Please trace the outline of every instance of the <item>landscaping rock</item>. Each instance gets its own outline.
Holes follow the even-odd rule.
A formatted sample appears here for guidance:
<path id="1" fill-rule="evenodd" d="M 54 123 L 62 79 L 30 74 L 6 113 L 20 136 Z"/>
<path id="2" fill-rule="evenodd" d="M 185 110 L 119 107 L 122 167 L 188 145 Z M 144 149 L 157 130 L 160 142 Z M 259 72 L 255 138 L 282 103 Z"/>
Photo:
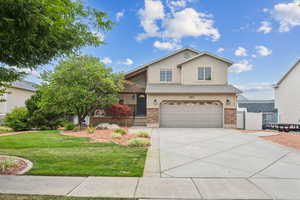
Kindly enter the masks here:
<path id="1" fill-rule="evenodd" d="M 97 125 L 96 128 L 97 129 L 98 129 L 102 130 L 105 129 L 115 130 L 121 127 L 116 124 L 102 123 L 101 123 Z"/>

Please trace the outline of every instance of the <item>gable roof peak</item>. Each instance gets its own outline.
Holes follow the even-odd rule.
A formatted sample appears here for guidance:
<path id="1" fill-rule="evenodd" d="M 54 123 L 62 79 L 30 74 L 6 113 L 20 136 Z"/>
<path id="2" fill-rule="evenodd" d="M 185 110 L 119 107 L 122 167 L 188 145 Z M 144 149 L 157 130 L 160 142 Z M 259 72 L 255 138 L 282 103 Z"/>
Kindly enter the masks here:
<path id="1" fill-rule="evenodd" d="M 170 57 L 184 51 L 188 50 L 193 52 L 197 54 L 200 54 L 201 52 L 197 50 L 190 47 L 184 47 L 182 48 L 181 48 L 165 56 L 154 60 L 146 64 L 140 66 L 126 73 L 126 76 L 130 76 L 130 75 L 135 73 L 136 72 L 141 71 L 145 69 L 150 65 L 155 63 L 160 62 L 160 61 Z"/>
<path id="2" fill-rule="evenodd" d="M 297 59 L 297 60 L 292 66 L 284 75 L 274 86 L 274 88 L 278 88 L 279 86 L 287 77 L 298 65 L 299 63 L 300 65 L 300 58 Z"/>

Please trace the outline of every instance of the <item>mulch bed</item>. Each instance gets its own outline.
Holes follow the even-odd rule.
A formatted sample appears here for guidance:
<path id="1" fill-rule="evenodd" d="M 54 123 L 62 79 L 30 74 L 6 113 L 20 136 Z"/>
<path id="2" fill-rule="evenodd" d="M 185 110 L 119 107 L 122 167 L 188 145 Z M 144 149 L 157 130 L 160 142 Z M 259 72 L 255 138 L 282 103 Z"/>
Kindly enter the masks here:
<path id="1" fill-rule="evenodd" d="M 245 133 L 251 133 L 264 132 L 279 133 L 278 131 L 274 130 L 240 130 L 240 132 Z"/>
<path id="2" fill-rule="evenodd" d="M 91 142 L 111 142 L 122 145 L 127 146 L 130 139 L 137 138 L 137 135 L 135 134 L 129 134 L 127 128 L 123 128 L 127 131 L 127 134 L 122 136 L 122 138 L 118 139 L 114 139 L 113 140 L 112 135 L 114 132 L 115 131 L 107 129 L 103 130 L 97 130 L 93 133 L 92 134 L 87 132 L 86 130 L 76 131 L 65 131 L 61 133 L 64 135 L 65 135 L 77 137 L 84 137 L 91 138 Z"/>
<path id="3" fill-rule="evenodd" d="M 15 160 L 15 164 L 5 171 L 2 171 L 2 169 L 0 169 L 0 174 L 3 175 L 15 175 L 22 171 L 27 167 L 27 163 L 24 160 L 16 158 L 12 158 Z M 0 156 L 0 161 L 2 160 L 9 159 L 9 156 Z"/>
<path id="4" fill-rule="evenodd" d="M 300 150 L 300 134 L 286 133 L 281 133 L 281 134 L 274 136 L 263 136 L 262 138 L 282 145 Z"/>

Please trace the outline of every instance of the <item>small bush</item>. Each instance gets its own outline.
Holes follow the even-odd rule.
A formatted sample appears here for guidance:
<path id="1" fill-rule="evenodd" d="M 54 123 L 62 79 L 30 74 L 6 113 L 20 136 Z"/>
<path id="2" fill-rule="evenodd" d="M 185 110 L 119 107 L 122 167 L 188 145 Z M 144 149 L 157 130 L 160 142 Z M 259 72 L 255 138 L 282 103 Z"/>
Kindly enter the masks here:
<path id="1" fill-rule="evenodd" d="M 8 127 L 1 127 L 0 125 L 0 133 L 5 133 L 13 131 L 14 130 Z"/>
<path id="2" fill-rule="evenodd" d="M 93 134 L 96 130 L 96 128 L 94 127 L 87 127 L 87 130 L 89 134 Z"/>
<path id="3" fill-rule="evenodd" d="M 122 138 L 122 135 L 119 133 L 113 133 L 112 135 L 112 139 L 118 139 Z"/>
<path id="4" fill-rule="evenodd" d="M 81 130 L 82 129 L 78 126 L 77 126 L 73 128 L 73 131 L 77 132 Z"/>
<path id="5" fill-rule="evenodd" d="M 144 131 L 139 131 L 137 134 L 138 137 L 146 138 L 150 138 L 150 136 L 148 132 Z"/>
<path id="6" fill-rule="evenodd" d="M 10 168 L 15 165 L 16 161 L 16 160 L 12 158 L 7 158 L 9 159 L 0 160 L 0 172 L 4 172 L 8 170 Z"/>
<path id="7" fill-rule="evenodd" d="M 149 139 L 143 138 L 135 138 L 128 141 L 128 146 L 133 147 L 145 147 L 150 145 L 150 143 Z"/>
<path id="8" fill-rule="evenodd" d="M 127 134 L 126 130 L 122 128 L 118 128 L 113 132 L 121 134 L 122 135 L 123 135 Z"/>
<path id="9" fill-rule="evenodd" d="M 10 113 L 9 113 L 6 115 L 4 121 L 5 121 L 5 125 L 11 128 L 15 131 L 20 131 L 29 130 L 30 128 L 29 122 L 28 119 L 28 112 L 26 108 L 24 107 L 21 107 L 13 109 Z"/>
<path id="10" fill-rule="evenodd" d="M 67 130 L 73 130 L 76 126 L 71 122 L 65 122 L 64 125 L 64 129 Z"/>

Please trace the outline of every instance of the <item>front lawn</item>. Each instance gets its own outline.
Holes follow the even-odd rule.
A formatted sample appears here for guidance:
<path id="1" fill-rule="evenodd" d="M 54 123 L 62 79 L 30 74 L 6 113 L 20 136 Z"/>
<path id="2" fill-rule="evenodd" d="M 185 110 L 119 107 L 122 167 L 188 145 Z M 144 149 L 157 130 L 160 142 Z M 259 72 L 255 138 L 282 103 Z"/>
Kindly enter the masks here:
<path id="1" fill-rule="evenodd" d="M 27 133 L 0 137 L 0 155 L 12 155 L 25 158 L 33 162 L 33 168 L 25 174 L 34 175 L 81 176 L 142 176 L 147 150 L 147 148 L 136 148 L 123 146 L 110 143 L 91 143 L 88 138 L 80 138 L 62 135 L 57 131 L 39 131 L 41 132 Z"/>
<path id="2" fill-rule="evenodd" d="M 0 200 L 135 200 L 133 199 L 129 199 L 111 198 L 86 198 L 70 197 L 52 196 L 48 196 L 30 195 L 10 195 L 0 194 Z"/>

